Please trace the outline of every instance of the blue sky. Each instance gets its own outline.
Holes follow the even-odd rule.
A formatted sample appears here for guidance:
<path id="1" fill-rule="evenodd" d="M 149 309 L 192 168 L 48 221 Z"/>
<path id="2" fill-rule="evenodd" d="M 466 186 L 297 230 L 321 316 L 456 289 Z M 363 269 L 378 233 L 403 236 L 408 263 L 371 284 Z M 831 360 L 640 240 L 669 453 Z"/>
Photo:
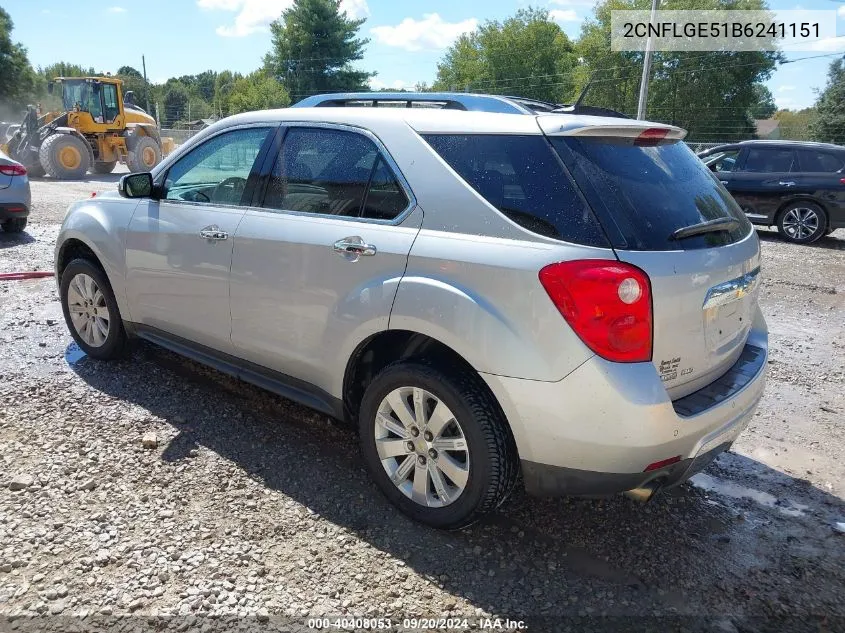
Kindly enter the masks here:
<path id="1" fill-rule="evenodd" d="M 271 45 L 267 24 L 293 2 L 290 0 L 77 0 L 0 0 L 0 4 L 9 12 L 15 24 L 13 39 L 27 46 L 31 63 L 40 67 L 60 60 L 112 71 L 125 64 L 141 69 L 141 54 L 146 56 L 148 78 L 159 83 L 171 76 L 196 73 L 209 69 L 248 72 L 257 68 Z M 430 82 L 435 78 L 437 61 L 455 37 L 487 19 L 504 19 L 529 2 L 525 0 L 428 0 L 422 3 L 397 0 L 342 0 L 348 15 L 367 18 L 361 33 L 371 40 L 361 67 L 378 72 L 372 87 L 410 87 L 420 81 Z M 830 57 L 790 63 L 778 69 L 768 84 L 780 107 L 797 108 L 811 105 L 824 82 Z M 577 37 L 582 20 L 592 12 L 593 0 L 537 0 L 531 4 L 548 8 L 552 16 L 571 37 Z M 772 9 L 821 9 L 839 12 L 837 34 L 845 35 L 845 0 L 769 0 Z M 791 53 L 786 56 L 791 59 L 845 50 L 845 36 L 835 41 L 820 44 L 817 52 Z"/>

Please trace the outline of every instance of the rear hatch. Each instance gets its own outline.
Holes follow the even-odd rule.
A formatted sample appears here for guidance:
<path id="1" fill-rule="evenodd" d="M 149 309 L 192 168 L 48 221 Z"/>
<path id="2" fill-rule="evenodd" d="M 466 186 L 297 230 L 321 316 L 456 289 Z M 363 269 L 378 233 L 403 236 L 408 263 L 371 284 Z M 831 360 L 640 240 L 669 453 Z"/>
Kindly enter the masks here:
<path id="1" fill-rule="evenodd" d="M 619 259 L 643 269 L 651 279 L 653 303 L 653 362 L 672 400 L 702 388 L 726 372 L 741 354 L 754 318 L 759 290 L 760 249 L 756 234 L 731 195 L 682 141 L 683 130 L 635 121 L 605 120 L 586 125 L 558 115 L 538 116 L 539 123 L 599 219 Z M 690 231 L 677 231 L 692 226 L 699 227 Z"/>

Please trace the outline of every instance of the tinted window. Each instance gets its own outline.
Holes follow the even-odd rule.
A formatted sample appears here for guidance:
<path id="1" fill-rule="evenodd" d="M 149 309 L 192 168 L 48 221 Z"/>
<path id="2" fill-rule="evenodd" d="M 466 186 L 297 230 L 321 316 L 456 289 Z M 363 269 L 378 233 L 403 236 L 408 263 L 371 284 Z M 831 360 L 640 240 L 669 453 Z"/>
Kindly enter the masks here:
<path id="1" fill-rule="evenodd" d="M 726 244 L 738 241 L 750 232 L 752 227 L 732 197 L 719 183 L 717 179 L 683 142 L 673 142 L 651 146 L 637 145 L 632 139 L 602 138 L 554 137 L 551 142 L 559 152 L 611 237 L 614 246 L 638 250 L 675 250 L 701 248 Z M 669 238 L 676 229 L 723 217 L 732 217 L 740 221 L 740 228 L 730 232 L 710 233 L 677 241 Z"/>
<path id="2" fill-rule="evenodd" d="M 786 149 L 764 148 L 750 148 L 742 171 L 755 172 L 789 172 L 793 166 L 794 156 L 792 150 Z"/>
<path id="3" fill-rule="evenodd" d="M 115 85 L 109 84 L 103 84 L 102 89 L 103 93 L 103 97 L 105 120 L 108 123 L 113 122 L 119 113 L 117 102 L 117 89 Z"/>
<path id="4" fill-rule="evenodd" d="M 341 130 L 294 127 L 285 136 L 282 150 L 274 166 L 263 206 L 269 208 L 315 213 L 359 217 L 366 197 L 368 201 L 365 216 L 380 219 L 392 219 L 407 206 L 407 199 L 372 141 L 361 134 Z M 374 190 L 367 195 L 372 176 Z"/>
<path id="5" fill-rule="evenodd" d="M 371 178 L 369 187 L 362 210 L 362 217 L 376 219 L 391 220 L 400 214 L 408 205 L 409 201 L 394 175 L 385 160 L 379 155 Z"/>
<path id="6" fill-rule="evenodd" d="M 247 180 L 260 150 L 271 128 L 247 128 L 224 133 L 207 140 L 180 159 L 170 168 L 165 181 L 165 199 L 178 200 L 234 205 L 240 205 Z"/>
<path id="7" fill-rule="evenodd" d="M 830 153 L 807 150 L 799 150 L 801 167 L 801 171 L 810 172 L 814 172 L 833 173 L 841 171 L 845 165 L 845 153 L 840 156 Z"/>
<path id="8" fill-rule="evenodd" d="M 581 244 L 607 246 L 607 242 L 595 217 L 579 197 L 561 165 L 543 136 L 493 135 L 424 135 L 425 139 L 434 149 L 460 176 L 493 206 L 514 222 L 531 231 L 545 236 Z"/>

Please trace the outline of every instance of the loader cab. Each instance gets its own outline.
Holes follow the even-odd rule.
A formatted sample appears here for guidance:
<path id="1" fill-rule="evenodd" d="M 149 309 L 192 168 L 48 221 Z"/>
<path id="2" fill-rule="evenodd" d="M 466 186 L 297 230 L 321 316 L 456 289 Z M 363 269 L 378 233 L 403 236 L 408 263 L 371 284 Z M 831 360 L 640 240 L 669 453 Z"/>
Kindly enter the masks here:
<path id="1" fill-rule="evenodd" d="M 107 81 L 95 78 L 58 78 L 54 80 L 56 86 L 60 86 L 63 111 L 70 113 L 86 113 L 90 114 L 92 125 L 122 128 L 123 124 L 121 116 L 123 112 L 119 83 L 117 80 Z M 87 117 L 79 117 L 79 122 L 84 125 Z M 103 131 L 101 128 L 92 131 Z"/>

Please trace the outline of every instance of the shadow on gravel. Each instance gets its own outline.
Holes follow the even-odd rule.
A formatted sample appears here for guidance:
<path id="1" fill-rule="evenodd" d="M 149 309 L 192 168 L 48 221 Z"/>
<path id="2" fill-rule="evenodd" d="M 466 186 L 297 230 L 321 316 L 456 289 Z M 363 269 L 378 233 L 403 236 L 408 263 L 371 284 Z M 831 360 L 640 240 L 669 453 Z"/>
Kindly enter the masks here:
<path id="1" fill-rule="evenodd" d="M 736 496 L 712 495 L 686 485 L 669 491 L 645 506 L 621 497 L 605 499 L 533 499 L 518 491 L 492 518 L 461 532 L 434 531 L 406 519 L 380 495 L 362 466 L 355 434 L 314 412 L 149 345 L 139 343 L 131 360 L 105 365 L 73 353 L 72 369 L 94 389 L 141 406 L 168 421 L 179 433 L 163 450 L 162 460 L 180 465 L 198 446 L 215 452 L 267 487 L 293 499 L 476 606 L 509 617 L 528 617 L 542 631 L 559 630 L 571 618 L 608 616 L 597 621 L 601 630 L 639 630 L 656 615 L 685 617 L 685 630 L 754 631 L 819 629 L 814 618 L 793 619 L 795 613 L 843 615 L 841 601 L 843 558 L 842 540 L 829 527 L 830 516 L 843 511 L 842 500 L 737 454 L 726 454 L 706 471 L 712 481 L 733 484 Z M 291 529 L 281 517 L 255 537 L 284 540 Z M 433 612 L 419 616 L 434 616 L 445 605 L 432 605 Z M 764 493 L 768 502 L 761 506 L 758 493 Z"/>
<path id="2" fill-rule="evenodd" d="M 37 241 L 30 235 L 26 231 L 18 233 L 8 233 L 0 229 L 0 249 L 10 248 L 31 243 Z"/>
<path id="3" fill-rule="evenodd" d="M 798 248 L 821 248 L 835 250 L 845 250 L 845 230 L 839 230 L 830 235 L 824 236 L 817 241 L 811 244 L 792 244 L 785 240 L 775 231 L 764 231 L 758 230 L 757 233 L 761 241 L 780 242 Z"/>

